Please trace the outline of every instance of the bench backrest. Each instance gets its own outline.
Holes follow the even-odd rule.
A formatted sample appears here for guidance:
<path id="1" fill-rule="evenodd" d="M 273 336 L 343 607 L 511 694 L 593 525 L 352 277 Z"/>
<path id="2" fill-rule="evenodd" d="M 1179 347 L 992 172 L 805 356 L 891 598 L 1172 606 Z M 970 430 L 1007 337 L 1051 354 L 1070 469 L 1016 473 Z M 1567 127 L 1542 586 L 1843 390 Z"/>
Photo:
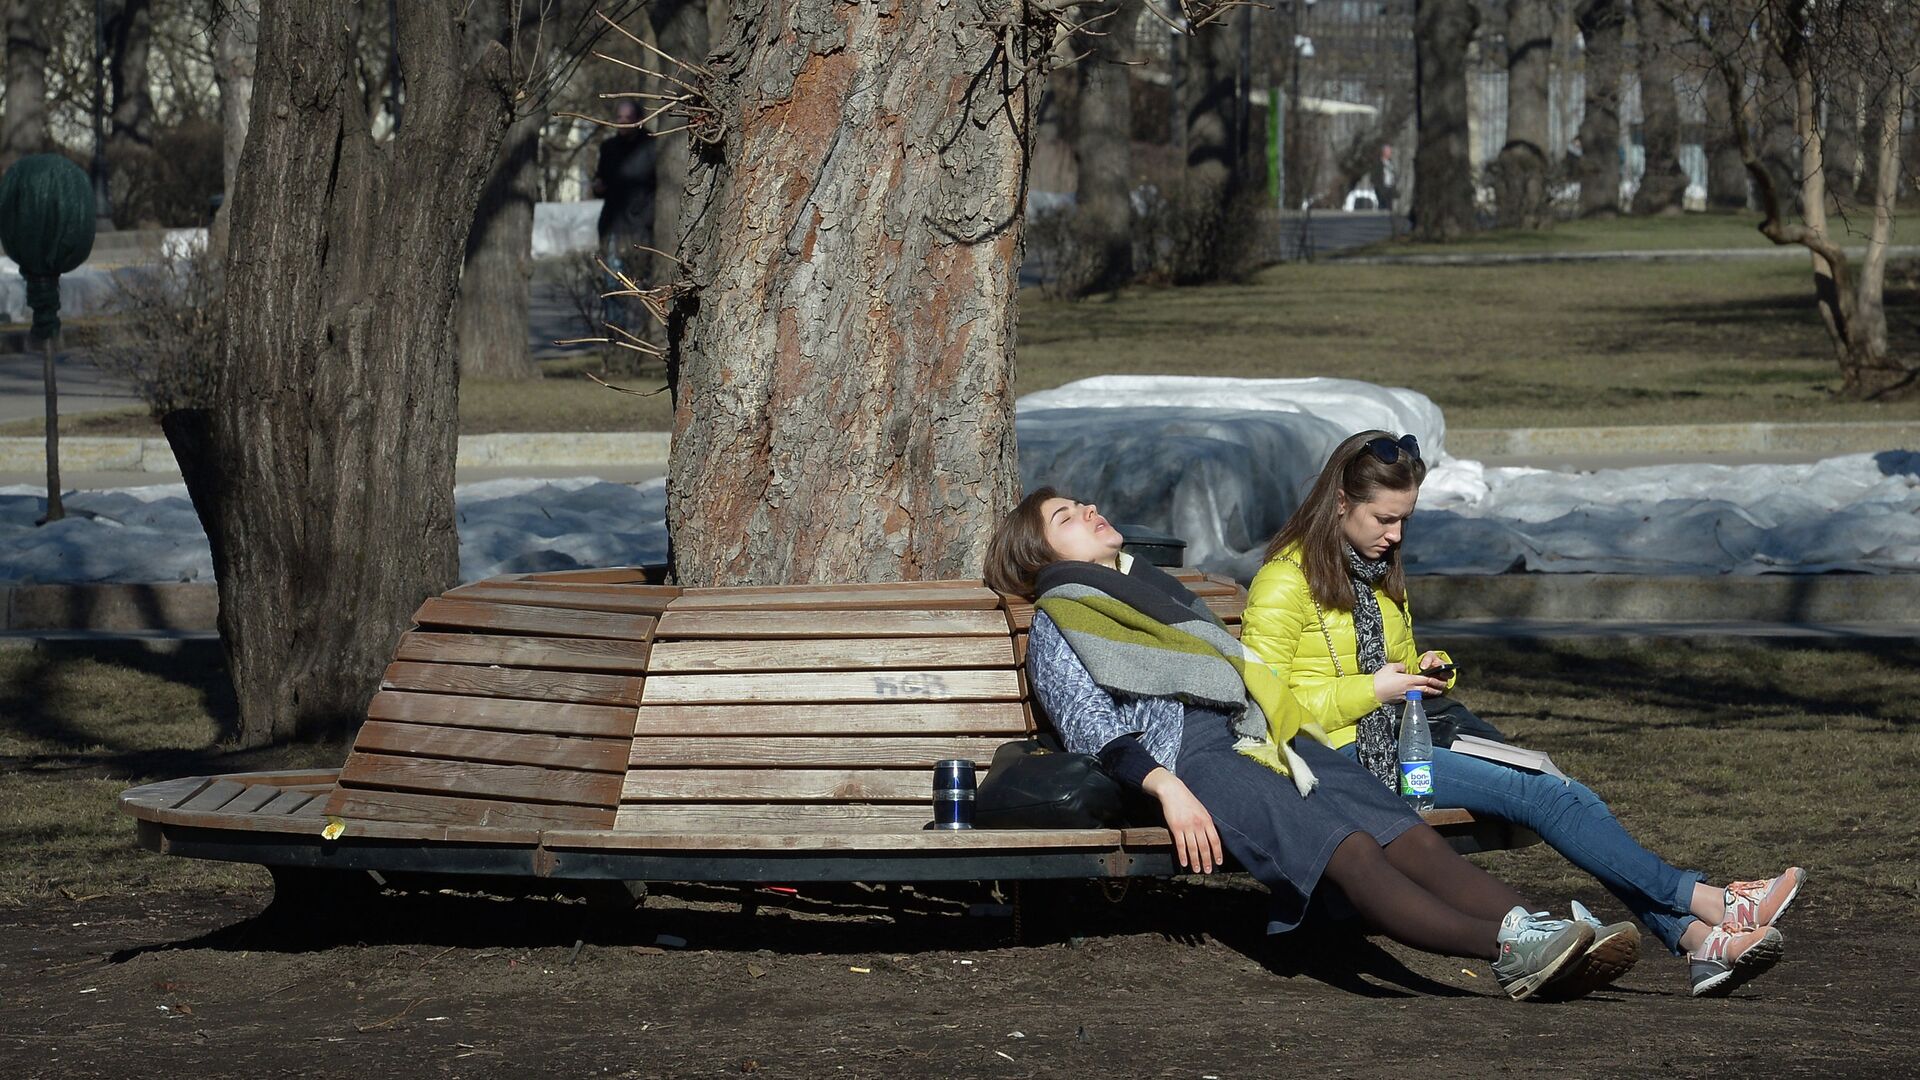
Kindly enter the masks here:
<path id="1" fill-rule="evenodd" d="M 695 589 L 648 584 L 640 571 L 540 573 L 464 586 L 424 603 L 398 648 L 325 812 L 349 818 L 512 827 L 606 828 L 639 833 L 900 832 L 919 829 L 929 818 L 931 764 L 945 758 L 971 758 L 984 770 L 998 745 L 1046 722 L 1032 708 L 1022 668 L 1032 605 L 991 591 L 978 581 Z M 1180 576 L 1235 628 L 1245 595 L 1234 583 L 1187 571 Z"/>

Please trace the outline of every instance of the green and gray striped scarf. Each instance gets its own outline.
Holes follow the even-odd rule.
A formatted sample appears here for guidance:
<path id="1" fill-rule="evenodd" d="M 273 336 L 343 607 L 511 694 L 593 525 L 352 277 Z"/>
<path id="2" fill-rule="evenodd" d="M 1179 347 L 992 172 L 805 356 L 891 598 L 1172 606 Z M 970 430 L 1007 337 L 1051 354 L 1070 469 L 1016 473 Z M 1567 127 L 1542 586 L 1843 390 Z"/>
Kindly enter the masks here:
<path id="1" fill-rule="evenodd" d="M 1090 562 L 1064 561 L 1049 565 L 1036 576 L 1037 606 L 1054 622 L 1096 684 L 1111 693 L 1140 697 L 1169 697 L 1219 710 L 1234 718 L 1235 750 L 1291 778 L 1304 797 L 1318 781 L 1289 743 L 1301 732 L 1324 744 L 1326 733 L 1309 719 L 1278 675 L 1234 637 L 1197 596 L 1159 569 L 1136 561 L 1131 575 Z"/>

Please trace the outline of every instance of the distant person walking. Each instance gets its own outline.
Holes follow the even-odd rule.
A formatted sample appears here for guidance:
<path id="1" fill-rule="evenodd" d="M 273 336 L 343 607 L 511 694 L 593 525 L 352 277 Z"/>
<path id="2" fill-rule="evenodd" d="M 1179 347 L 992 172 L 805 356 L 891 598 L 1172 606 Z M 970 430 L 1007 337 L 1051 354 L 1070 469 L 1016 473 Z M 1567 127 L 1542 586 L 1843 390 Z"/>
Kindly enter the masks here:
<path id="1" fill-rule="evenodd" d="M 636 272 L 645 266 L 645 260 L 635 258 L 635 244 L 652 244 L 658 148 L 652 135 L 639 125 L 641 112 L 632 100 L 623 100 L 617 105 L 615 121 L 622 126 L 602 143 L 592 182 L 592 192 L 604 200 L 598 220 L 598 233 L 602 250 L 612 267 Z"/>

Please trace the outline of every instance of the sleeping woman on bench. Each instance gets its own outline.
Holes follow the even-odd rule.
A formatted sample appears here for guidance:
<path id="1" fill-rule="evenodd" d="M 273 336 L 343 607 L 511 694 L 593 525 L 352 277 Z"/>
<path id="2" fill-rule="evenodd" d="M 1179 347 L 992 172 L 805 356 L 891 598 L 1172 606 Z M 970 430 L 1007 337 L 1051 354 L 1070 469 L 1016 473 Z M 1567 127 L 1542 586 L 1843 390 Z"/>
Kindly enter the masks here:
<path id="1" fill-rule="evenodd" d="M 1069 751 L 1095 754 L 1118 781 L 1158 800 L 1182 867 L 1210 874 L 1228 853 L 1272 891 L 1277 901 L 1276 930 L 1296 927 L 1323 876 L 1339 887 L 1364 918 L 1399 942 L 1428 952 L 1489 960 L 1509 997 L 1575 997 L 1611 980 L 1634 961 L 1637 938 L 1612 937 L 1598 948 L 1592 926 L 1531 911 L 1515 891 L 1462 858 L 1403 802 L 1352 761 L 1327 747 L 1279 678 L 1238 644 L 1199 599 L 1165 572 L 1121 552 L 1122 536 L 1092 507 L 1044 487 L 1026 496 L 993 535 L 986 556 L 986 581 L 1000 591 L 1036 598 L 1027 659 L 1031 688 Z"/>
<path id="2" fill-rule="evenodd" d="M 1469 733 L 1500 736 L 1447 695 L 1455 680 L 1446 654 L 1417 652 L 1399 546 L 1427 471 L 1414 438 L 1372 429 L 1353 435 L 1334 450 L 1313 488 L 1267 549 L 1268 561 L 1253 579 L 1242 624 L 1244 645 L 1273 668 L 1346 757 L 1357 760 L 1386 787 L 1397 770 L 1397 706 L 1409 689 L 1429 696 L 1429 714 Z M 1433 766 L 1437 804 L 1524 825 L 1614 893 L 1671 951 L 1687 953 L 1692 994 L 1720 997 L 1774 964 L 1785 941 L 1773 924 L 1797 892 L 1804 872 L 1794 867 L 1771 879 L 1710 886 L 1699 871 L 1677 869 L 1633 840 L 1600 797 L 1581 783 L 1451 751 L 1437 738 Z M 1599 925 L 1582 907 L 1575 916 Z"/>

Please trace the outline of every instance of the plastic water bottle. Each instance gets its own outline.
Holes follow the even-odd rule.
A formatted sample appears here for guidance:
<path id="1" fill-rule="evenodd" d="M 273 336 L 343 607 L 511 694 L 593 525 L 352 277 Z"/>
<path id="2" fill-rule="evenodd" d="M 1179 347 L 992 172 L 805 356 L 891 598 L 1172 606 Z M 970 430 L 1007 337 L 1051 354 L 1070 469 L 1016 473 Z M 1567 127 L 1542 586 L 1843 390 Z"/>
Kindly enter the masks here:
<path id="1" fill-rule="evenodd" d="M 1420 690 L 1408 690 L 1400 722 L 1398 746 L 1400 792 L 1417 812 L 1431 809 L 1436 805 L 1432 771 L 1433 755 L 1432 737 Z"/>

